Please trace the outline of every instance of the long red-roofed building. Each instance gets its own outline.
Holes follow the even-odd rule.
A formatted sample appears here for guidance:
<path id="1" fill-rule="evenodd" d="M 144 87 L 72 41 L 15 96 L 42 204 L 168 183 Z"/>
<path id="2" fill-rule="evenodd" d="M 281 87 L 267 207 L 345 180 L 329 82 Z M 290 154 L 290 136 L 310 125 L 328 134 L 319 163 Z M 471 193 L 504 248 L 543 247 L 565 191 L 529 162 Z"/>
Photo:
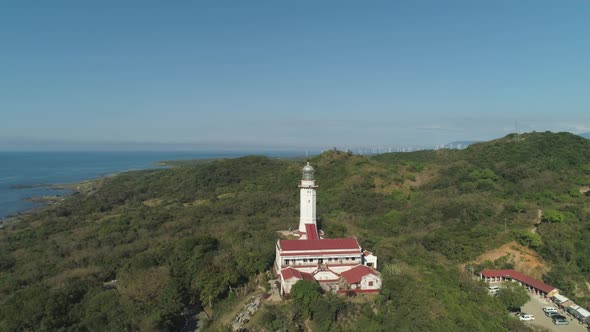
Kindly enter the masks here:
<path id="1" fill-rule="evenodd" d="M 537 280 L 517 271 L 509 269 L 501 270 L 495 270 L 485 269 L 487 270 L 482 270 L 480 274 L 482 279 L 489 282 L 500 281 L 516 281 L 527 287 L 531 291 L 535 293 L 543 296 L 550 297 L 555 295 L 559 293 L 558 289 L 541 281 Z"/>
<path id="2" fill-rule="evenodd" d="M 364 292 L 376 292 L 380 289 L 381 283 L 380 273 L 376 271 L 377 265 L 377 257 L 367 250 L 363 251 L 356 238 L 324 238 L 322 232 L 318 232 L 316 221 L 316 186 L 313 174 L 314 170 L 308 163 L 303 169 L 303 178 L 300 185 L 300 221 L 298 229 L 294 233 L 299 239 L 278 240 L 276 246 L 275 270 L 281 281 L 281 294 L 288 294 L 292 286 L 299 280 L 315 280 L 326 290 L 337 292 L 349 291 Z"/>
<path id="3" fill-rule="evenodd" d="M 355 238 L 329 238 L 327 239 L 317 239 L 295 240 L 279 240 L 278 244 L 282 250 L 287 251 L 297 251 L 322 250 L 329 250 L 333 251 L 344 250 L 352 250 L 356 251 L 360 250 L 360 246 Z"/>

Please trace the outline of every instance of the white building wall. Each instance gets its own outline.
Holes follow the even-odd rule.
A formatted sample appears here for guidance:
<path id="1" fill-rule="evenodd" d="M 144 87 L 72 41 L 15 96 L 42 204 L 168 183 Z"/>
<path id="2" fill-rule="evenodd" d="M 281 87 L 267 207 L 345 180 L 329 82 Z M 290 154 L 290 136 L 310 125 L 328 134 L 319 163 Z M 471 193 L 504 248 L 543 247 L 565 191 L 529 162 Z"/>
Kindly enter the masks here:
<path id="1" fill-rule="evenodd" d="M 317 269 L 320 259 L 322 260 L 322 264 L 326 264 L 330 269 L 338 273 L 348 270 L 355 266 L 363 263 L 360 253 L 356 255 L 344 255 L 340 256 L 330 255 L 323 256 L 319 255 L 301 256 L 283 256 L 279 258 L 280 254 L 277 249 L 277 259 L 275 263 L 279 268 L 279 270 L 288 266 L 307 272 L 307 266 L 312 266 L 313 272 Z M 344 263 L 344 266 L 339 265 Z"/>
<path id="2" fill-rule="evenodd" d="M 301 272 L 311 273 L 316 271 L 319 268 L 316 266 L 300 267 L 294 266 L 290 266 L 293 268 Z"/>
<path id="3" fill-rule="evenodd" d="M 329 269 L 334 272 L 338 274 L 340 274 L 353 268 L 357 266 L 355 265 L 347 265 L 345 266 L 329 266 Z M 308 273 L 312 273 L 318 270 L 318 266 L 307 266 L 303 267 L 294 265 L 288 265 L 291 267 L 299 271 Z M 283 266 L 284 269 L 287 266 Z"/>
<path id="4" fill-rule="evenodd" d="M 278 244 L 278 240 L 277 243 L 277 245 L 275 247 L 276 251 L 275 258 L 275 263 L 276 273 L 280 274 L 280 272 L 283 267 L 282 261 Z"/>
<path id="5" fill-rule="evenodd" d="M 364 265 L 370 266 L 374 268 L 375 269 L 377 269 L 377 256 L 376 256 L 372 254 L 368 254 L 370 255 L 363 256 L 364 262 L 365 262 Z"/>
<path id="6" fill-rule="evenodd" d="M 359 254 L 357 255 L 353 255 L 326 257 L 324 260 L 325 264 L 326 263 L 330 266 L 339 264 L 356 265 L 361 264 L 362 262 L 361 255 Z M 329 258 L 332 258 L 332 261 L 329 260 Z"/>
<path id="7" fill-rule="evenodd" d="M 339 266 L 335 265 L 333 266 L 329 266 L 330 270 L 331 270 L 339 274 L 340 274 L 343 272 L 350 270 L 358 265 L 353 265 Z"/>
<path id="8" fill-rule="evenodd" d="M 334 273 L 330 271 L 320 271 L 314 275 L 314 278 L 317 280 L 332 280 L 339 279 L 339 276 Z"/>
<path id="9" fill-rule="evenodd" d="M 293 286 L 299 279 L 295 278 L 292 278 L 285 280 L 281 277 L 281 283 L 283 294 L 288 294 Z"/>
<path id="10" fill-rule="evenodd" d="M 361 279 L 360 285 L 360 289 L 363 290 L 377 290 L 381 288 L 381 281 L 380 277 L 377 276 L 372 274 L 368 274 Z M 374 284 L 370 285 L 371 281 Z"/>
<path id="11" fill-rule="evenodd" d="M 301 182 L 300 197 L 300 217 L 299 232 L 306 232 L 305 224 L 316 224 L 316 198 L 315 181 L 305 181 L 305 180 Z"/>

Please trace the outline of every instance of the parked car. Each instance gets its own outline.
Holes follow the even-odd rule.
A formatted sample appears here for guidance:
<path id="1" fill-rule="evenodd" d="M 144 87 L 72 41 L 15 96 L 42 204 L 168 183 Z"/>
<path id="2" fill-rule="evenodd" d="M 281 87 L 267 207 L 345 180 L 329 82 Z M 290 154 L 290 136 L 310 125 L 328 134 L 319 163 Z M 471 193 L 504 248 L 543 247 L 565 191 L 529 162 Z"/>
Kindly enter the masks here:
<path id="1" fill-rule="evenodd" d="M 565 316 L 561 315 L 555 315 L 551 317 L 554 324 L 557 325 L 568 325 L 569 323 L 569 322 Z"/>
<path id="2" fill-rule="evenodd" d="M 556 308 L 554 307 L 544 307 L 543 310 L 545 313 L 552 312 L 558 312 Z"/>
<path id="3" fill-rule="evenodd" d="M 551 317 L 561 315 L 556 311 L 547 311 L 549 312 L 545 312 L 545 315 L 549 317 Z"/>
<path id="4" fill-rule="evenodd" d="M 497 294 L 499 292 L 500 288 L 499 286 L 489 286 L 488 289 L 489 294 Z"/>
<path id="5" fill-rule="evenodd" d="M 522 321 L 530 321 L 535 319 L 534 315 L 530 314 L 522 313 L 517 317 Z"/>

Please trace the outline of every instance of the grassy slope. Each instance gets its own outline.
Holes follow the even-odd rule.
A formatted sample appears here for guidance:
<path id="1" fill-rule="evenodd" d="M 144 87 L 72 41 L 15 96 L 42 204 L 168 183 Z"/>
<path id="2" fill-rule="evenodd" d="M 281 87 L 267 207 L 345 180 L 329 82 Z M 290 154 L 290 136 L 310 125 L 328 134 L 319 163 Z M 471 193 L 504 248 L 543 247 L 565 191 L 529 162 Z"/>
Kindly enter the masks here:
<path id="1" fill-rule="evenodd" d="M 195 302 L 208 306 L 221 299 L 237 297 L 252 276 L 271 267 L 277 230 L 297 225 L 298 199 L 296 185 L 301 163 L 257 157 L 244 157 L 164 170 L 131 172 L 106 180 L 103 186 L 91 195 L 73 196 L 61 205 L 27 218 L 0 231 L 0 329 L 54 329 L 62 325 L 74 329 L 174 329 L 183 304 Z M 590 182 L 584 166 L 590 164 L 590 143 L 573 135 L 544 133 L 512 137 L 474 145 L 463 151 L 430 151 L 390 154 L 370 158 L 331 151 L 312 159 L 319 182 L 318 212 L 322 227 L 330 237 L 357 235 L 362 245 L 377 252 L 385 281 L 382 294 L 368 311 L 350 304 L 342 319 L 328 326 L 354 330 L 356 323 L 381 329 L 412 327 L 398 325 L 408 321 L 422 329 L 443 330 L 522 329 L 521 324 L 505 317 L 500 304 L 455 267 L 486 251 L 527 234 L 537 208 L 558 210 L 566 217 L 562 223 L 542 223 L 538 229 L 543 243 L 534 247 L 565 274 L 547 275 L 548 280 L 587 301 L 588 295 L 580 285 L 589 278 L 590 264 L 581 253 L 588 252 L 588 196 L 574 194 L 576 187 Z M 117 278 L 119 290 L 104 290 L 101 283 Z M 269 320 L 291 319 L 286 312 L 269 314 Z M 509 232 L 502 230 L 506 218 Z M 291 327 L 303 323 L 293 320 Z"/>

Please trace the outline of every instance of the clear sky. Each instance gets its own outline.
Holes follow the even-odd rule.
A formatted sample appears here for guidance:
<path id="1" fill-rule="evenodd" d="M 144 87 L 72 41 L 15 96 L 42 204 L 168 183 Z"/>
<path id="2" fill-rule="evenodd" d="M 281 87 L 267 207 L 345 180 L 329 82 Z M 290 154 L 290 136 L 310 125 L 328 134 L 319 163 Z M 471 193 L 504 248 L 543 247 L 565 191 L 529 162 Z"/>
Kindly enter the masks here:
<path id="1" fill-rule="evenodd" d="M 294 147 L 411 144 L 441 144 L 456 140 L 492 139 L 513 131 L 517 120 L 519 130 L 590 132 L 590 2 L 586 0 L 550 1 L 445 1 L 212 1 L 51 1 L 0 1 L 0 148 L 24 142 L 58 146 L 72 142 L 95 144 L 144 143 Z"/>

